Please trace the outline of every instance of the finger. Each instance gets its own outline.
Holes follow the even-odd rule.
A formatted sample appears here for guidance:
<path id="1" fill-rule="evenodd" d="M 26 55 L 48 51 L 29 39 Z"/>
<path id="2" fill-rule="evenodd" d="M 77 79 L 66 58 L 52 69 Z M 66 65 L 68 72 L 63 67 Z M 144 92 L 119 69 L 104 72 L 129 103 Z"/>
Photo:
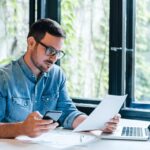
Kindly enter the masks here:
<path id="1" fill-rule="evenodd" d="M 119 122 L 119 120 L 113 120 L 115 119 L 111 120 L 108 122 L 106 123 L 109 124 L 118 124 Z"/>
<path id="2" fill-rule="evenodd" d="M 33 112 L 29 115 L 30 117 L 36 119 L 34 120 L 38 120 L 42 119 L 42 115 L 37 111 Z"/>
<path id="3" fill-rule="evenodd" d="M 112 124 L 118 124 L 119 122 L 119 120 L 111 120 L 108 122 L 106 123 L 112 125 L 110 124 L 114 125 Z"/>
<path id="4" fill-rule="evenodd" d="M 112 123 L 108 123 L 106 124 L 104 129 L 116 129 L 118 125 L 119 124 Z"/>
<path id="5" fill-rule="evenodd" d="M 36 124 L 39 125 L 44 125 L 53 124 L 53 120 L 49 119 L 51 120 L 35 120 Z"/>
<path id="6" fill-rule="evenodd" d="M 50 130 L 54 130 L 58 125 L 58 123 L 54 123 L 52 124 L 47 124 L 39 126 L 34 127 L 33 133 L 35 134 L 42 133 L 44 132 L 42 131 L 47 132 Z"/>
<path id="7" fill-rule="evenodd" d="M 112 118 L 116 119 L 120 119 L 121 117 L 121 115 L 119 114 L 116 115 Z"/>
<path id="8" fill-rule="evenodd" d="M 120 117 L 119 116 L 115 116 L 115 117 L 111 119 L 108 123 L 119 123 L 120 119 Z"/>
<path id="9" fill-rule="evenodd" d="M 107 129 L 101 130 L 105 133 L 110 133 L 114 132 L 114 130 L 109 128 L 105 128 Z"/>
<path id="10" fill-rule="evenodd" d="M 40 130 L 52 130 L 56 128 L 59 124 L 57 123 L 53 123 L 51 124 L 47 124 L 40 126 Z"/>
<path id="11" fill-rule="evenodd" d="M 107 127 L 102 130 L 102 131 L 107 133 L 111 133 L 115 131 L 117 127 L 116 125 L 107 125 L 109 126 L 105 126 Z"/>

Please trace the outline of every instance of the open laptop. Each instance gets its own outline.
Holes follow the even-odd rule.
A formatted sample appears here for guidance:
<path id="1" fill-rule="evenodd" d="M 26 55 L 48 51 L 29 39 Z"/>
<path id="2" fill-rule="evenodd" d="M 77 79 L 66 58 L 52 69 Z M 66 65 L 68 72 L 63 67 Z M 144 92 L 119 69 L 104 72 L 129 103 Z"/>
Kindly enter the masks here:
<path id="1" fill-rule="evenodd" d="M 149 140 L 149 129 L 147 128 L 142 127 L 130 126 L 119 126 L 117 130 L 114 132 L 110 134 L 111 133 L 106 134 L 108 133 L 102 133 L 101 138 L 104 139 L 109 139 L 113 140 L 111 139 L 128 140 L 136 140 L 145 141 Z"/>

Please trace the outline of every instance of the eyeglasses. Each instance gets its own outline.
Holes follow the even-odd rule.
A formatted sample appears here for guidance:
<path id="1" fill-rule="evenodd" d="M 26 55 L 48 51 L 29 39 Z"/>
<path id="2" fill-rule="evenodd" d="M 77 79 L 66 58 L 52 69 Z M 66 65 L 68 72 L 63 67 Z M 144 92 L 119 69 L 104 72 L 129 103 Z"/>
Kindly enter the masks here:
<path id="1" fill-rule="evenodd" d="M 51 46 L 47 46 L 43 43 L 39 41 L 36 42 L 40 43 L 44 48 L 45 46 L 45 52 L 47 56 L 54 56 L 54 55 L 58 58 L 56 59 L 60 59 L 65 56 L 65 52 L 61 50 L 57 50 Z"/>

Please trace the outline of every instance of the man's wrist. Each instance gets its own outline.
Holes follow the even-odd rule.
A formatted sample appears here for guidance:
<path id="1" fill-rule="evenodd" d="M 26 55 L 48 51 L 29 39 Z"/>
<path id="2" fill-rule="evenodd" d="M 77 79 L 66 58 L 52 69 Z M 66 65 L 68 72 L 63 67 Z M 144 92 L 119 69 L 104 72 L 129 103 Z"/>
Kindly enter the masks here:
<path id="1" fill-rule="evenodd" d="M 24 123 L 21 122 L 17 123 L 0 123 L 0 138 L 14 138 L 20 135 L 24 135 L 23 124 Z"/>
<path id="2" fill-rule="evenodd" d="M 16 132 L 14 136 L 16 137 L 21 135 L 25 135 L 23 127 L 23 122 L 19 122 L 14 125 L 15 126 L 15 130 Z"/>
<path id="3" fill-rule="evenodd" d="M 80 115 L 76 118 L 75 119 L 72 125 L 73 129 L 75 128 L 82 122 L 87 118 L 87 115 Z"/>

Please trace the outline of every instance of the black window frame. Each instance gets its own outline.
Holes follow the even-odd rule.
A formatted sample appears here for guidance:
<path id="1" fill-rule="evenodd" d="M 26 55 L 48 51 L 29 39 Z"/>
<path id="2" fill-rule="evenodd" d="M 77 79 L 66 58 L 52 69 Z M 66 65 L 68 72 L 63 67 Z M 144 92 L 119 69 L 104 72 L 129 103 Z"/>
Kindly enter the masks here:
<path id="1" fill-rule="evenodd" d="M 134 84 L 135 76 L 135 22 L 136 22 L 135 18 L 136 14 L 135 10 L 136 4 L 136 0 L 111 0 L 110 3 L 110 46 L 109 67 L 109 93 L 112 94 L 117 95 L 128 94 L 125 105 L 122 108 L 120 112 L 122 116 L 122 117 L 127 118 L 133 119 L 148 120 L 150 119 L 150 109 L 149 111 L 150 105 L 142 103 L 137 103 L 135 100 L 135 95 L 134 97 L 135 89 Z"/>
<path id="2" fill-rule="evenodd" d="M 150 111 L 140 108 L 150 108 L 147 104 L 138 104 L 134 102 L 135 97 L 134 96 L 134 85 L 135 65 L 135 61 L 133 56 L 135 53 L 135 10 L 136 0 L 110 0 L 110 19 L 109 26 L 110 30 L 109 35 L 109 94 L 120 95 L 128 94 L 127 99 L 125 104 L 120 111 L 122 117 L 127 118 L 133 119 L 150 120 Z M 43 18 L 49 18 L 53 19 L 61 24 L 61 0 L 32 0 L 28 2 L 30 6 L 29 15 L 29 26 L 38 19 Z M 80 110 L 88 114 L 90 114 L 93 109 L 102 101 L 100 100 L 90 99 L 72 98 L 75 103 Z M 37 6 L 37 15 L 35 12 Z M 58 61 L 57 64 L 60 65 L 60 61 Z"/>
<path id="3" fill-rule="evenodd" d="M 128 0 L 127 7 L 127 51 L 126 72 L 126 93 L 128 93 L 127 106 L 128 107 L 142 109 L 150 109 L 150 104 L 146 104 L 143 102 L 137 102 L 135 96 L 135 63 L 135 38 L 136 30 L 135 32 L 136 20 L 136 0 L 132 0 L 130 1 Z"/>

